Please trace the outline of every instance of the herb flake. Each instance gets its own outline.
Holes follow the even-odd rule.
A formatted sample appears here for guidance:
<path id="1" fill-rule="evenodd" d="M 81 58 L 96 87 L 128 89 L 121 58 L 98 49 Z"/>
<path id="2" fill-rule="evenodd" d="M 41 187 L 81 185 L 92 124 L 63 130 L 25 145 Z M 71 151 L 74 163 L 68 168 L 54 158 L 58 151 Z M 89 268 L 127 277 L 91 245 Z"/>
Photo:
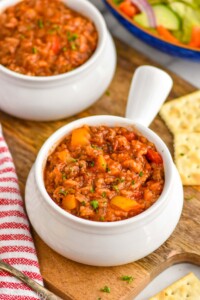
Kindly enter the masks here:
<path id="1" fill-rule="evenodd" d="M 98 150 L 102 150 L 102 148 L 98 146 L 92 144 L 91 147 L 94 149 Z"/>
<path id="2" fill-rule="evenodd" d="M 90 161 L 89 164 L 90 167 L 94 167 L 94 163 L 95 165 L 94 161 Z"/>
<path id="3" fill-rule="evenodd" d="M 117 185 L 113 185 L 112 188 L 117 192 L 119 192 L 119 189 Z"/>
<path id="4" fill-rule="evenodd" d="M 74 41 L 78 38 L 78 34 L 76 33 L 67 32 L 67 38 L 69 42 Z"/>
<path id="5" fill-rule="evenodd" d="M 59 194 L 61 194 L 65 196 L 67 195 L 67 192 L 62 189 L 60 189 L 59 192 Z"/>
<path id="6" fill-rule="evenodd" d="M 106 286 L 105 286 L 99 290 L 106 293 L 110 293 L 111 289 L 110 291 L 110 287 Z"/>
<path id="7" fill-rule="evenodd" d="M 102 197 L 105 198 L 106 196 L 106 192 L 102 192 Z"/>
<path id="8" fill-rule="evenodd" d="M 124 275 L 126 276 L 122 276 L 121 279 L 122 281 L 126 281 L 126 282 L 130 283 L 135 279 L 131 276 L 130 276 Z"/>
<path id="9" fill-rule="evenodd" d="M 98 201 L 97 200 L 93 200 L 91 201 L 90 202 L 91 207 L 92 206 L 94 210 L 98 209 L 99 205 Z"/>
<path id="10" fill-rule="evenodd" d="M 92 193 L 96 192 L 95 191 L 94 187 L 92 185 L 92 189 L 91 187 L 90 191 Z"/>
<path id="11" fill-rule="evenodd" d="M 32 53 L 35 54 L 37 54 L 38 51 L 36 47 L 33 47 L 32 49 Z"/>
<path id="12" fill-rule="evenodd" d="M 74 50 L 78 49 L 77 48 L 75 44 L 73 42 L 71 45 L 71 49 Z"/>
<path id="13" fill-rule="evenodd" d="M 38 21 L 38 26 L 41 30 L 44 26 L 44 24 L 42 20 L 40 18 Z"/>
<path id="14" fill-rule="evenodd" d="M 62 173 L 62 179 L 65 180 L 66 180 L 66 174 L 64 173 Z"/>

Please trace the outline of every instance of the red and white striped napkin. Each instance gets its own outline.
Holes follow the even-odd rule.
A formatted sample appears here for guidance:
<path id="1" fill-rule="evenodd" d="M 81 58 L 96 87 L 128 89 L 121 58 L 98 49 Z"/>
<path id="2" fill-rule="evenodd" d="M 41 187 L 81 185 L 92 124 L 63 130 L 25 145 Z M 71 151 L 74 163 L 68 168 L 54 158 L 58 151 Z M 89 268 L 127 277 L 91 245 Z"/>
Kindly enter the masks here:
<path id="1" fill-rule="evenodd" d="M 26 215 L 24 211 L 24 205 L 20 194 L 17 177 L 12 158 L 7 145 L 2 135 L 1 128 L 0 129 L 0 259 L 18 269 L 31 278 L 42 284 L 42 278 L 40 274 L 36 252 L 30 232 L 30 230 Z M 41 298 L 24 284 L 5 272 L 0 271 L 0 300 L 37 300 Z"/>

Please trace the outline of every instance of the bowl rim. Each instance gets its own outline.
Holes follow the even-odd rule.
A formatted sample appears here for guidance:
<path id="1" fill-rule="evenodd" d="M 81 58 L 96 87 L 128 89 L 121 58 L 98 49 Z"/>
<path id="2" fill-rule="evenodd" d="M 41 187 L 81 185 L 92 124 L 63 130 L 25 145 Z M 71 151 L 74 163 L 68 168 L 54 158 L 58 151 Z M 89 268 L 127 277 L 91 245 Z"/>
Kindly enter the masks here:
<path id="1" fill-rule="evenodd" d="M 52 134 L 45 142 L 39 151 L 35 163 L 35 167 L 34 172 L 36 184 L 41 195 L 43 200 L 49 206 L 60 215 L 76 224 L 88 226 L 92 228 L 113 228 L 122 227 L 131 224 L 136 223 L 136 224 L 146 219 L 160 209 L 160 208 L 165 202 L 171 190 L 173 183 L 174 165 L 169 151 L 167 147 L 161 138 L 149 128 L 141 124 L 137 123 L 130 119 L 116 116 L 104 115 L 99 115 L 97 116 L 91 116 L 73 121 L 63 126 Z M 133 126 L 140 132 L 140 130 L 145 131 L 145 133 L 140 133 L 145 136 L 146 134 L 150 136 L 150 141 L 152 137 L 152 139 L 156 140 L 156 144 L 163 149 L 162 154 L 163 160 L 165 164 L 165 173 L 167 166 L 169 175 L 166 181 L 165 177 L 165 182 L 163 190 L 161 194 L 154 204 L 149 208 L 143 212 L 133 217 L 123 220 L 112 222 L 101 222 L 83 219 L 73 215 L 67 212 L 57 205 L 51 198 L 47 192 L 44 184 L 43 175 L 43 171 L 46 164 L 46 160 L 49 155 L 55 148 L 63 139 L 65 135 L 69 134 L 73 129 L 78 128 L 86 124 L 92 126 L 106 125 L 109 126 L 118 126 L 114 124 L 124 125 L 124 127 Z M 108 125 L 110 120 L 113 125 Z M 93 125 L 88 122 L 92 121 Z"/>
<path id="2" fill-rule="evenodd" d="M 92 3 L 87 0 L 73 0 L 78 7 L 79 3 L 83 4 L 90 12 L 90 18 L 95 24 L 96 29 L 98 33 L 98 42 L 97 47 L 91 57 L 84 63 L 75 69 L 68 72 L 56 75 L 48 76 L 32 76 L 19 73 L 11 70 L 0 64 L 0 71 L 5 74 L 16 79 L 20 79 L 31 82 L 48 82 L 60 80 L 70 78 L 74 76 L 78 75 L 88 69 L 94 64 L 105 48 L 107 35 L 107 26 L 103 17 L 97 8 Z M 7 8 L 14 5 L 22 0 L 18 0 L 14 1 L 13 0 L 4 1 L 0 2 L 0 14 Z M 96 21 L 99 23 L 99 28 L 97 28 Z M 66 4 L 67 0 L 60 0 Z M 7 4 L 14 2 L 15 4 Z M 73 7 L 72 9 L 76 11 Z"/>
<path id="3" fill-rule="evenodd" d="M 140 26 L 133 20 L 129 19 L 125 14 L 118 9 L 115 3 L 113 3 L 113 0 L 102 0 L 105 2 L 123 18 L 127 21 L 133 26 L 134 26 L 139 30 L 149 35 L 153 38 L 157 39 L 167 44 L 171 45 L 180 49 L 183 49 L 197 53 L 200 53 L 200 49 L 182 44 L 180 45 L 173 42 L 166 41 L 165 39 L 152 33 L 147 29 Z"/>

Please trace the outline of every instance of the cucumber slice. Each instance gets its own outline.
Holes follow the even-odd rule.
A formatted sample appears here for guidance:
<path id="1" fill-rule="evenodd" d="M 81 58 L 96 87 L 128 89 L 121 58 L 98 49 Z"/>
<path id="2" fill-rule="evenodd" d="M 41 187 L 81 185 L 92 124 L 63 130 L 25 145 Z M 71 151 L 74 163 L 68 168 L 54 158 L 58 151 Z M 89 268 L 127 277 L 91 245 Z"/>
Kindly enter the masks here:
<path id="1" fill-rule="evenodd" d="M 179 30 L 181 25 L 181 21 L 178 15 L 171 10 L 168 6 L 161 4 L 156 4 L 158 5 L 153 5 L 152 7 L 155 14 L 157 25 L 161 25 L 170 30 Z M 148 28 L 150 28 L 148 20 L 146 13 L 141 13 L 134 16 L 134 21 L 136 22 L 143 27 Z"/>

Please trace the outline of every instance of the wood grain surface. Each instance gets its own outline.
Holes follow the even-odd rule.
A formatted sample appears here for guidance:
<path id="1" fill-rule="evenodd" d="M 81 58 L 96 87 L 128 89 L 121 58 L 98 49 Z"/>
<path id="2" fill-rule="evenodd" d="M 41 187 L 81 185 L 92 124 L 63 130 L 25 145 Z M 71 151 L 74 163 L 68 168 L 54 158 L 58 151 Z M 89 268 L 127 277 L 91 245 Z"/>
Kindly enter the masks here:
<path id="1" fill-rule="evenodd" d="M 46 286 L 55 293 L 64 299 L 77 300 L 125 300 L 132 299 L 158 274 L 163 270 L 174 263 L 183 262 L 193 262 L 200 265 L 200 187 L 184 187 L 185 199 L 184 210 L 180 221 L 172 236 L 156 251 L 144 259 L 123 266 L 106 268 L 104 267 L 93 267 L 80 264 L 69 260 L 56 253 L 52 250 L 33 232 L 36 247 L 40 263 L 41 270 Z M 156 65 L 151 61 L 126 45 L 116 39 L 116 45 L 118 52 L 118 64 L 115 76 L 112 83 L 109 88 L 109 93 L 105 93 L 99 101 L 87 110 L 73 117 L 64 120 L 53 122 L 32 122 L 20 120 L 4 113 L 0 111 L 0 122 L 2 123 L 4 134 L 13 156 L 19 178 L 20 186 L 22 194 L 24 195 L 24 188 L 27 176 L 39 150 L 44 141 L 57 129 L 63 125 L 73 120 L 90 115 L 108 114 L 124 116 L 127 97 L 133 73 L 138 66 L 147 64 Z M 173 155 L 173 138 L 166 126 L 158 115 L 150 127 L 165 141 Z M 195 90 L 195 88 L 177 76 L 169 72 L 174 81 L 174 87 L 168 99 L 172 99 L 186 94 Z M 129 275 L 134 277 L 134 281 L 129 284 L 119 279 L 124 275 Z M 109 286 L 111 290 L 110 294 L 99 291 L 105 285 Z"/>

